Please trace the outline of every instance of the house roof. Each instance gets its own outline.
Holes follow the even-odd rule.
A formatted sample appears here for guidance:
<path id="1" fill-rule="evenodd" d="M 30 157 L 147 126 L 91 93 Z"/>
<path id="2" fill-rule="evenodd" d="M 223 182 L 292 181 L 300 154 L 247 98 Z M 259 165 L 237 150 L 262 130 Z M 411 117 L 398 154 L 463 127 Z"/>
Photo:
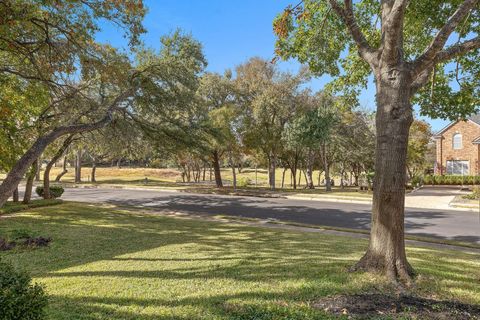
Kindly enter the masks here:
<path id="1" fill-rule="evenodd" d="M 480 144 L 480 136 L 478 137 L 471 142 L 474 144 Z"/>
<path id="2" fill-rule="evenodd" d="M 452 126 L 462 120 L 458 120 L 452 122 L 438 132 L 434 135 L 434 138 L 441 138 L 442 133 L 444 132 Z M 480 126 L 480 114 L 476 114 L 467 118 L 466 121 L 470 121 L 474 123 L 479 126 Z M 479 139 L 479 142 L 477 143 L 480 143 L 480 137 L 477 138 L 477 139 L 473 140 L 475 141 L 478 139 Z"/>

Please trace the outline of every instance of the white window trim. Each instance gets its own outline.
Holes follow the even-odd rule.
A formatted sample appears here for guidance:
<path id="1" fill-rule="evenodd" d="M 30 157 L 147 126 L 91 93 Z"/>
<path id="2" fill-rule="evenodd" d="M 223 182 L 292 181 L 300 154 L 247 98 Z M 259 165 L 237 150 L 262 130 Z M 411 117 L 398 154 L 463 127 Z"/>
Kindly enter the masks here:
<path id="1" fill-rule="evenodd" d="M 460 133 L 455 133 L 452 138 L 452 146 L 453 150 L 459 150 L 463 149 L 463 135 Z M 455 140 L 457 137 L 457 139 L 459 138 L 460 140 L 458 144 L 457 145 Z"/>

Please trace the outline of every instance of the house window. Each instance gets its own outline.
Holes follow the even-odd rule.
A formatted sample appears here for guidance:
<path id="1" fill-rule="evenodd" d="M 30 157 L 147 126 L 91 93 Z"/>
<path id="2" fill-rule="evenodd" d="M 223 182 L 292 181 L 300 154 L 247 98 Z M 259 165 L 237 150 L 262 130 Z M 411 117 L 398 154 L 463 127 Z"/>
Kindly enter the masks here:
<path id="1" fill-rule="evenodd" d="M 446 168 L 447 174 L 452 175 L 468 175 L 469 173 L 469 161 L 459 160 L 448 160 L 446 164 Z"/>
<path id="2" fill-rule="evenodd" d="M 457 150 L 462 149 L 462 135 L 458 133 L 453 135 L 453 149 Z"/>

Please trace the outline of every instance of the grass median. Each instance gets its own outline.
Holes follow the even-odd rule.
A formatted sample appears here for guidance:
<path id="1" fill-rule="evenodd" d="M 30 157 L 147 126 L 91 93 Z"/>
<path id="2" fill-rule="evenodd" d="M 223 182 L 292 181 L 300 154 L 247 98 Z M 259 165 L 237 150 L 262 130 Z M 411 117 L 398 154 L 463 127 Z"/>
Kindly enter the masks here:
<path id="1" fill-rule="evenodd" d="M 371 292 L 393 293 L 395 289 L 385 284 L 384 277 L 362 273 L 348 273 L 347 268 L 360 258 L 368 242 L 360 239 L 313 233 L 305 233 L 246 226 L 233 223 L 223 223 L 143 213 L 137 210 L 73 203 L 66 203 L 53 207 L 29 209 L 0 219 L 0 234 L 7 235 L 21 232 L 36 236 L 52 237 L 53 241 L 49 247 L 36 249 L 17 249 L 0 253 L 0 257 L 32 273 L 34 280 L 45 285 L 50 298 L 48 319 L 327 319 L 332 317 L 323 310 L 314 307 L 316 301 L 326 296 Z M 480 304 L 480 255 L 421 247 L 408 247 L 407 253 L 411 262 L 419 274 L 411 293 L 422 296 Z"/>

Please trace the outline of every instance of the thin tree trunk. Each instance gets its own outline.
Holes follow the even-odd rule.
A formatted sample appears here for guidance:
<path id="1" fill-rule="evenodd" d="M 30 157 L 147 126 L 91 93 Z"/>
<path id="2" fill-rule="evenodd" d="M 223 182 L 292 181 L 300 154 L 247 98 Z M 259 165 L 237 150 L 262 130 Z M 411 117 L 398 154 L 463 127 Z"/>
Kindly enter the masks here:
<path id="1" fill-rule="evenodd" d="M 75 183 L 80 183 L 82 182 L 81 178 L 82 156 L 82 150 L 80 149 L 78 149 L 75 161 Z"/>
<path id="2" fill-rule="evenodd" d="M 307 155 L 306 172 L 306 187 L 309 189 L 314 189 L 313 176 L 313 154 L 310 150 Z"/>
<path id="3" fill-rule="evenodd" d="M 38 181 L 36 182 L 40 181 L 41 164 L 41 160 L 39 158 L 38 160 L 37 163 L 38 161 L 37 169 L 35 175 L 35 181 Z"/>
<path id="4" fill-rule="evenodd" d="M 60 182 L 61 178 L 67 173 L 68 173 L 67 164 L 67 156 L 64 156 L 62 167 L 62 172 L 58 174 L 56 178 L 55 177 L 55 182 Z"/>
<path id="5" fill-rule="evenodd" d="M 219 155 L 217 150 L 215 150 L 212 154 L 212 167 L 213 165 L 215 180 L 217 189 L 218 188 L 223 188 L 223 184 L 222 180 L 221 175 L 219 160 Z"/>
<path id="6" fill-rule="evenodd" d="M 66 138 L 64 142 L 57 152 L 52 158 L 47 165 L 44 172 L 43 179 L 44 194 L 43 195 L 44 199 L 50 199 L 51 195 L 50 194 L 50 173 L 51 169 L 55 163 L 56 163 L 65 152 L 66 151 L 73 140 L 74 135 L 71 135 Z M 63 169 L 64 167 L 64 173 L 66 170 L 66 156 L 64 159 Z M 56 177 L 60 180 L 61 176 L 59 175 L 60 178 Z"/>
<path id="7" fill-rule="evenodd" d="M 276 163 L 276 155 L 272 152 L 269 158 L 269 183 L 270 189 L 274 191 L 275 189 L 276 177 L 275 179 Z"/>
<path id="8" fill-rule="evenodd" d="M 405 175 L 409 132 L 410 127 L 413 120 L 409 98 L 411 96 L 408 77 L 401 73 L 393 85 L 391 81 L 383 80 L 377 80 L 377 103 L 376 126 L 377 131 L 375 171 L 372 216 L 372 223 L 369 246 L 367 252 L 353 269 L 359 269 L 385 272 L 389 278 L 395 281 L 399 279 L 405 282 L 410 283 L 413 270 L 406 258 L 404 235 L 404 209 L 406 174 Z"/>
<path id="9" fill-rule="evenodd" d="M 281 187 L 282 189 L 284 188 L 285 174 L 287 170 L 287 168 L 283 168 L 283 172 L 282 177 Z"/>
<path id="10" fill-rule="evenodd" d="M 330 175 L 330 168 L 328 160 L 327 152 L 327 148 L 325 143 L 323 143 L 322 148 L 322 153 L 324 166 L 325 172 L 325 189 L 327 192 L 332 191 Z"/>
<path id="11" fill-rule="evenodd" d="M 19 192 L 18 187 L 14 189 L 13 194 L 13 201 L 14 203 L 18 203 L 19 201 Z"/>
<path id="12" fill-rule="evenodd" d="M 237 191 L 237 181 L 236 174 L 235 165 L 233 161 L 231 155 L 230 157 L 230 163 L 232 171 L 233 181 L 233 190 L 236 191 Z"/>
<path id="13" fill-rule="evenodd" d="M 92 164 L 91 177 L 91 181 L 92 183 L 96 183 L 96 176 L 97 162 L 95 156 L 92 160 Z"/>
<path id="14" fill-rule="evenodd" d="M 298 182 L 297 186 L 300 187 L 301 185 L 301 180 L 302 174 L 301 170 L 302 172 L 301 168 L 300 171 L 299 169 L 300 173 L 298 177 Z M 297 172 L 297 170 L 294 171 Z"/>
<path id="15" fill-rule="evenodd" d="M 202 181 L 205 181 L 206 179 L 206 165 L 204 162 L 203 167 L 203 176 L 202 179 L 203 177 Z"/>
<path id="16" fill-rule="evenodd" d="M 37 170 L 38 170 L 38 159 L 33 162 L 31 170 L 27 175 L 27 177 L 24 195 L 23 202 L 23 204 L 27 204 L 30 203 L 32 194 L 33 185 Z"/>

